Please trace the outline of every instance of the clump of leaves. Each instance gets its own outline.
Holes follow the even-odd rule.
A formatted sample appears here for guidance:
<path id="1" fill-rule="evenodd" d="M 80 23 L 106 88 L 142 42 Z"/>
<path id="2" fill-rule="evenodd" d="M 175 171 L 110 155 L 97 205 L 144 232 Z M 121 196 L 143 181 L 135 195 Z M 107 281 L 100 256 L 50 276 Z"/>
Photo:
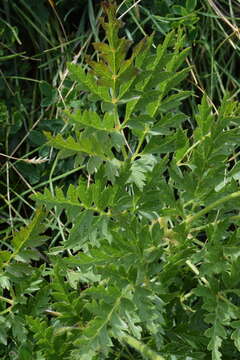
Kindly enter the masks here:
<path id="1" fill-rule="evenodd" d="M 1 286 L 8 289 L 7 295 L 0 297 L 3 303 L 2 316 L 7 316 L 0 340 L 5 346 L 7 337 L 14 340 L 14 351 L 21 354 L 21 359 L 31 359 L 34 353 L 36 359 L 117 359 L 129 357 L 129 348 L 150 359 L 237 359 L 239 355 L 239 330 L 240 316 L 239 305 L 240 283 L 237 271 L 240 259 L 239 244 L 239 166 L 238 162 L 239 106 L 226 97 L 219 109 L 213 113 L 205 95 L 192 122 L 181 112 L 181 102 L 191 94 L 177 87 L 186 78 L 189 69 L 183 63 L 190 49 L 183 49 L 184 35 L 171 32 L 156 49 L 152 46 L 153 36 L 144 39 L 133 48 L 129 41 L 119 36 L 122 24 L 116 17 L 116 6 L 105 3 L 104 8 L 107 19 L 102 18 L 101 23 L 106 35 L 106 42 L 92 44 L 97 52 L 96 61 L 86 58 L 86 67 L 68 64 L 72 79 L 89 105 L 88 109 L 69 109 L 63 116 L 73 131 L 71 136 L 46 134 L 50 145 L 60 150 L 60 157 L 75 157 L 76 164 L 82 164 L 84 170 L 77 183 L 65 188 L 48 189 L 33 196 L 37 202 L 54 211 L 59 220 L 64 222 L 60 246 L 51 248 L 43 255 L 44 267 L 34 269 L 35 248 L 45 250 L 39 242 L 43 236 L 43 221 L 41 211 L 21 234 L 15 235 L 14 248 L 1 252 L 1 268 L 5 270 Z M 24 270 L 31 269 L 31 279 L 23 281 L 13 270 L 22 263 L 26 263 Z M 21 319 L 22 331 L 12 329 L 13 315 Z M 37 243 L 29 243 L 22 239 L 29 237 L 29 231 Z M 19 295 L 21 291 L 26 295 L 21 303 Z M 37 231 L 31 230 L 36 225 Z"/>

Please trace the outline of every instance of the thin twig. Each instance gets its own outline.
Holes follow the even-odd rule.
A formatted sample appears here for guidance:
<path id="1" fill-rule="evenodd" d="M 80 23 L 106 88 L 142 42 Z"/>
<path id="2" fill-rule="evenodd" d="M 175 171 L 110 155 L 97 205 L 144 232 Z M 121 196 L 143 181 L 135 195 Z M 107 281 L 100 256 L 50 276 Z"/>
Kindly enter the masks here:
<path id="1" fill-rule="evenodd" d="M 0 152 L 0 156 L 6 157 L 6 158 L 14 160 L 21 161 L 28 163 L 35 164 L 40 164 L 48 161 L 49 159 L 46 157 L 36 157 L 29 159 L 19 158 L 5 154 L 1 153 Z"/>
<path id="2" fill-rule="evenodd" d="M 118 17 L 118 21 L 119 20 L 125 16 L 132 8 L 136 7 L 136 5 L 142 0 L 137 0 L 137 2 L 135 3 L 129 8 L 121 15 Z M 118 9 L 119 11 L 120 6 Z"/>

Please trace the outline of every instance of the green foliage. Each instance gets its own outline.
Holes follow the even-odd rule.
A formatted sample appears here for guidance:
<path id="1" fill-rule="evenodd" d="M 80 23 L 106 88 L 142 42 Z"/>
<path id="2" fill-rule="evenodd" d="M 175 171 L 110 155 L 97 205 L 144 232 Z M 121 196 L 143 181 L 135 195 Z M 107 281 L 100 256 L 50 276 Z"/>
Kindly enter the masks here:
<path id="1" fill-rule="evenodd" d="M 99 20 L 106 35 L 106 41 L 93 43 L 96 54 L 95 58 L 87 58 L 84 65 L 68 64 L 68 69 L 74 86 L 86 100 L 88 107 L 82 109 L 69 105 L 63 115 L 68 132 L 55 135 L 47 132 L 48 145 L 59 149 L 59 158 L 73 158 L 83 170 L 75 183 L 61 187 L 52 186 L 30 197 L 41 206 L 32 220 L 12 237 L 11 246 L 0 253 L 1 278 L 0 344 L 0 354 L 6 346 L 21 359 L 60 359 L 86 360 L 131 358 L 123 352 L 135 351 L 143 358 L 155 360 L 237 359 L 239 355 L 239 304 L 240 286 L 238 273 L 239 263 L 239 172 L 238 167 L 239 105 L 226 96 L 218 110 L 213 110 L 209 104 L 207 96 L 203 97 L 190 127 L 188 118 L 183 112 L 182 102 L 192 94 L 181 89 L 180 84 L 188 75 L 190 69 L 185 66 L 185 60 L 189 52 L 182 31 L 170 32 L 156 50 L 153 44 L 153 35 L 145 38 L 134 46 L 121 36 L 122 24 L 116 17 L 116 5 L 104 3 L 104 16 Z M 56 247 L 45 234 L 54 233 L 53 217 L 62 231 Z M 194 11 L 195 1 L 187 1 L 188 11 Z M 53 101 L 55 93 L 50 91 L 48 101 Z"/>
<path id="2" fill-rule="evenodd" d="M 25 317 L 27 315 L 39 316 L 44 310 L 48 303 L 49 285 L 44 281 L 45 266 L 43 265 L 38 268 L 34 266 L 34 262 L 39 261 L 43 256 L 39 248 L 46 242 L 47 237 L 41 234 L 45 228 L 43 222 L 44 212 L 39 209 L 33 219 L 27 226 L 23 227 L 17 232 L 13 236 L 9 250 L 2 250 L 0 253 L 0 317 L 1 321 L 0 342 L 0 353 L 3 354 L 3 346 L 8 346 L 8 351 L 13 353 L 17 352 L 21 358 L 30 358 L 32 345 L 28 338 L 28 332 Z M 13 339 L 9 343 L 9 339 Z"/>

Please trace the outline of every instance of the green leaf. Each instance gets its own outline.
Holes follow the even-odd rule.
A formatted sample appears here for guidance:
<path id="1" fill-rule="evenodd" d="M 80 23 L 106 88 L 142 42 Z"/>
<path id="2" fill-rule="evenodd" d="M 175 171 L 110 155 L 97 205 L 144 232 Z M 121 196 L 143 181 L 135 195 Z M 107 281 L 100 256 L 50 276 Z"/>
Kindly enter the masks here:
<path id="1" fill-rule="evenodd" d="M 9 251 L 5 250 L 1 251 L 0 252 L 0 266 L 2 267 L 4 263 L 8 261 L 11 257 L 11 253 Z"/>
<path id="2" fill-rule="evenodd" d="M 186 3 L 186 7 L 187 11 L 191 12 L 195 10 L 193 9 L 195 9 L 197 4 L 197 0 L 187 0 Z"/>
<path id="3" fill-rule="evenodd" d="M 206 94 L 205 96 L 204 94 L 201 104 L 199 106 L 199 113 L 200 114 L 196 115 L 196 120 L 198 125 L 198 129 L 197 129 L 201 136 L 207 135 L 211 128 L 213 124 L 213 116 L 211 113 L 211 108 L 208 103 Z M 198 140 L 198 138 L 195 139 Z"/>
<path id="4" fill-rule="evenodd" d="M 10 282 L 8 277 L 0 274 L 0 286 L 2 289 L 6 289 L 9 290 L 10 288 Z"/>
<path id="5" fill-rule="evenodd" d="M 135 183 L 138 188 L 142 191 L 144 187 L 146 180 L 146 174 L 147 172 L 151 172 L 153 168 L 157 161 L 155 157 L 151 154 L 147 154 L 140 157 L 140 158 L 133 162 L 132 166 L 131 167 L 131 175 L 128 181 L 128 182 L 133 183 Z"/>
<path id="6" fill-rule="evenodd" d="M 88 110 L 89 111 L 85 110 L 86 111 L 82 112 L 78 109 L 75 113 L 71 114 L 69 113 L 67 114 L 71 122 L 81 125 L 85 127 L 90 127 L 94 129 L 105 131 L 114 131 L 114 118 L 113 114 L 109 114 L 109 113 L 105 114 L 104 119 L 100 119 L 100 118 L 96 112 Z"/>
<path id="7" fill-rule="evenodd" d="M 81 248 L 81 247 L 88 239 L 88 237 L 93 230 L 94 232 L 93 223 L 93 214 L 91 211 L 87 211 L 81 213 L 77 216 L 74 224 L 72 229 L 71 230 L 68 239 L 64 244 L 65 249 L 66 248 L 72 248 L 76 247 Z"/>
<path id="8" fill-rule="evenodd" d="M 57 90 L 45 81 L 42 80 L 39 85 L 40 89 L 43 99 L 41 103 L 42 108 L 43 107 L 46 107 L 55 103 L 58 99 L 57 94 Z"/>
<path id="9" fill-rule="evenodd" d="M 183 131 L 182 130 L 178 130 L 175 134 L 169 135 L 163 138 L 164 137 L 155 137 L 151 139 L 144 149 L 143 154 L 149 153 L 160 154 L 169 152 L 173 152 L 185 146 L 186 142 L 186 137 Z"/>
<path id="10" fill-rule="evenodd" d="M 81 89 L 82 90 L 86 90 L 93 93 L 93 94 L 98 96 L 98 98 L 108 102 L 108 101 L 111 102 L 111 98 L 109 95 L 108 88 L 102 86 L 99 88 L 95 79 L 93 75 L 89 73 L 87 75 L 82 67 L 78 65 L 72 63 L 68 63 L 68 69 L 71 76 L 74 81 L 77 81 Z"/>
<path id="11" fill-rule="evenodd" d="M 235 329 L 231 336 L 231 338 L 234 342 L 235 345 L 239 352 L 240 350 L 240 329 Z"/>
<path id="12" fill-rule="evenodd" d="M 62 135 L 58 134 L 56 137 L 52 137 L 49 133 L 45 133 L 49 140 L 49 144 L 57 148 L 57 149 L 71 151 L 77 153 L 85 153 L 91 156 L 97 156 L 105 160 L 109 160 L 113 158 L 111 151 L 109 148 L 108 143 L 102 141 L 100 134 L 96 133 L 92 133 L 93 135 L 90 139 L 87 133 L 81 133 L 79 141 L 75 141 L 73 137 L 69 137 L 65 140 Z"/>
<path id="13" fill-rule="evenodd" d="M 13 247 L 13 253 L 6 251 L 1 251 L 0 255 L 1 263 L 1 267 L 5 266 L 11 262 L 14 259 L 22 261 L 24 259 L 20 258 L 24 255 L 23 249 L 30 246 L 36 246 L 41 245 L 43 241 L 45 241 L 46 237 L 40 235 L 43 231 L 45 227 L 44 227 L 43 223 L 44 213 L 41 209 L 38 209 L 34 217 L 27 226 L 23 227 L 19 231 L 15 233 L 11 243 Z M 36 251 L 28 250 L 24 250 L 26 255 L 28 252 L 27 259 L 36 258 Z M 17 264 L 13 265 L 17 267 Z M 18 265 L 21 267 L 21 264 Z M 8 267 L 9 272 L 10 268 Z"/>

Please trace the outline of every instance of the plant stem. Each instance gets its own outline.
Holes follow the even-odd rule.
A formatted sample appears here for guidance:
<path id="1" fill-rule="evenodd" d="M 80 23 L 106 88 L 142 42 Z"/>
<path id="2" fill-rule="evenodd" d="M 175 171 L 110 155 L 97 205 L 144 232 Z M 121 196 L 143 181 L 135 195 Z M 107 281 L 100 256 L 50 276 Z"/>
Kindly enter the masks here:
<path id="1" fill-rule="evenodd" d="M 10 304 L 11 305 L 13 305 L 14 301 L 13 303 L 13 300 L 11 300 L 5 297 L 1 296 L 0 295 L 0 300 L 4 301 Z"/>
<path id="2" fill-rule="evenodd" d="M 240 197 L 240 191 L 237 191 L 220 199 L 216 201 L 211 204 L 194 215 L 190 216 L 189 216 L 183 221 L 187 224 L 191 223 L 192 222 L 197 219 L 203 215 L 207 214 L 210 211 L 219 205 L 220 205 L 232 199 L 234 199 L 238 197 Z"/>
<path id="3" fill-rule="evenodd" d="M 145 139 L 146 134 L 148 133 L 149 129 L 147 128 L 143 133 L 140 139 L 137 147 L 135 152 L 132 156 L 131 161 L 134 161 L 135 159 L 138 155 L 141 147 Z"/>
<path id="4" fill-rule="evenodd" d="M 154 351 L 152 350 L 146 345 L 137 340 L 131 336 L 127 335 L 124 335 L 123 340 L 129 345 L 138 351 L 143 355 L 148 357 L 151 360 L 165 360 L 165 358 L 159 355 Z"/>

